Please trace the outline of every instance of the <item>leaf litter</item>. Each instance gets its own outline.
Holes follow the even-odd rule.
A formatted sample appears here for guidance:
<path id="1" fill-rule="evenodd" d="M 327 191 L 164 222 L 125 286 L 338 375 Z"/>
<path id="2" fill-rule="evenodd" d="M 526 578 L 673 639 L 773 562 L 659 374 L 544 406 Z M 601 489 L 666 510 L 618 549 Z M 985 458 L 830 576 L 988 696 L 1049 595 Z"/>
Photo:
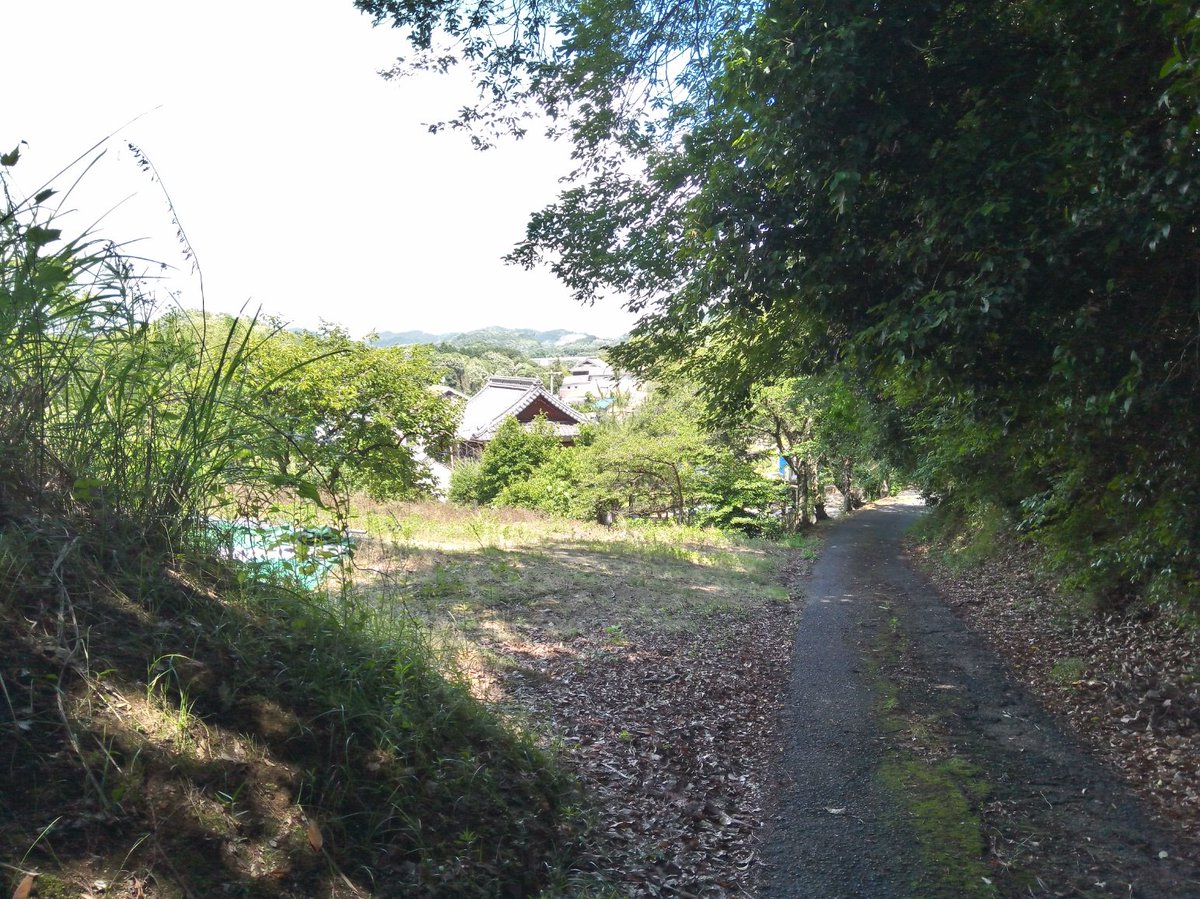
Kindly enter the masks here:
<path id="1" fill-rule="evenodd" d="M 1117 770 L 1149 802 L 1158 817 L 1168 823 L 1191 853 L 1200 858 L 1200 632 L 1173 621 L 1164 613 L 1089 615 L 1063 612 L 1068 599 L 1054 581 L 1038 573 L 1039 561 L 1035 546 L 1010 543 L 998 556 L 966 570 L 953 570 L 926 547 L 914 547 L 913 554 L 946 596 L 953 611 L 995 647 L 1023 683 L 1109 766 Z"/>
<path id="2" fill-rule="evenodd" d="M 778 726 L 800 605 L 785 590 L 811 566 L 812 552 L 759 543 L 742 545 L 715 536 L 685 548 L 637 542 L 643 537 L 591 529 L 579 534 L 525 535 L 509 524 L 503 544 L 465 553 L 445 534 L 432 552 L 412 536 L 403 544 L 377 545 L 374 571 L 402 570 L 412 586 L 409 610 L 435 628 L 449 624 L 453 641 L 467 645 L 468 678 L 483 698 L 533 724 L 580 783 L 591 826 L 574 867 L 580 879 L 597 881 L 632 897 L 713 897 L 754 895 L 760 870 L 759 842 L 772 765 L 780 749 Z M 455 579 L 447 597 L 435 596 L 450 571 Z M 534 593 L 537 601 L 513 600 Z"/>
<path id="3" fill-rule="evenodd" d="M 788 670 L 797 609 L 790 604 L 761 608 L 748 617 L 718 615 L 706 620 L 704 634 L 660 634 L 649 630 L 629 635 L 627 644 L 616 648 L 580 636 L 555 653 L 509 670 L 503 679 L 510 699 L 539 716 L 562 743 L 564 761 L 582 782 L 598 819 L 581 867 L 620 885 L 631 896 L 753 896 L 768 768 L 777 746 L 777 719 Z"/>
<path id="4" fill-rule="evenodd" d="M 467 540 L 454 516 L 448 514 L 432 538 L 419 521 L 370 546 L 370 576 L 359 581 L 364 589 L 403 583 L 407 610 L 447 644 L 476 695 L 532 725 L 581 784 L 590 828 L 573 869 L 581 880 L 617 888 L 623 896 L 754 896 L 761 866 L 759 844 L 772 767 L 780 750 L 779 713 L 789 678 L 791 652 L 800 606 L 791 587 L 813 563 L 813 546 L 795 549 L 690 529 L 678 537 L 671 530 L 632 532 L 574 524 L 570 529 L 481 517 Z"/>

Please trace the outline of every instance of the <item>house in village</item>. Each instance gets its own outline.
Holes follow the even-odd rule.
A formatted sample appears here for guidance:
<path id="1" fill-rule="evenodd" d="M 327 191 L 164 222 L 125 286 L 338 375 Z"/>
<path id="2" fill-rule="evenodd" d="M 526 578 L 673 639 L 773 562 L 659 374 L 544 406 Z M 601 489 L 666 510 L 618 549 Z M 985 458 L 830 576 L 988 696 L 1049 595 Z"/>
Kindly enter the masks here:
<path id="1" fill-rule="evenodd" d="M 597 359 L 583 359 L 571 365 L 568 375 L 564 377 L 558 391 L 559 398 L 572 405 L 580 405 L 590 398 L 594 400 L 605 394 L 604 389 L 613 384 L 613 369 L 606 363 Z"/>
<path id="2" fill-rule="evenodd" d="M 589 401 L 593 403 L 595 408 L 603 408 L 618 399 L 623 400 L 625 409 L 632 409 L 644 399 L 644 387 L 629 375 L 616 376 L 611 366 L 601 360 L 588 358 L 571 365 L 570 374 L 564 378 L 558 393 L 559 398 L 571 405 L 581 405 Z"/>
<path id="3" fill-rule="evenodd" d="M 428 471 L 434 496 L 443 499 L 448 496 L 451 483 L 451 469 L 450 465 L 429 455 L 423 443 L 416 443 L 413 447 L 414 459 Z M 442 384 L 433 384 L 426 387 L 429 392 L 452 404 L 464 404 L 468 401 L 465 395 L 452 387 Z"/>
<path id="4" fill-rule="evenodd" d="M 460 402 L 466 403 L 467 399 L 466 395 L 452 387 L 444 384 L 436 384 L 427 386 L 427 390 L 444 400 L 451 403 Z"/>
<path id="5" fill-rule="evenodd" d="M 456 436 L 453 459 L 478 458 L 507 418 L 514 417 L 523 425 L 531 425 L 540 415 L 544 417 L 565 445 L 573 443 L 581 424 L 587 420 L 583 413 L 577 411 L 544 389 L 537 378 L 492 376 L 481 390 L 469 399 L 464 408 Z"/>

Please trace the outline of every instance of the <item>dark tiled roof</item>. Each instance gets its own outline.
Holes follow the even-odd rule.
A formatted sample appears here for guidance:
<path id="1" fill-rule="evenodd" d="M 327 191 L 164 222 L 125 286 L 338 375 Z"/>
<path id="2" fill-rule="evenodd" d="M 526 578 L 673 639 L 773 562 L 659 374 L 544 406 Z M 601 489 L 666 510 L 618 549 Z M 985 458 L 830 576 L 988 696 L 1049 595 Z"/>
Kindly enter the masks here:
<path id="1" fill-rule="evenodd" d="M 482 389 L 467 401 L 457 432 L 458 440 L 484 443 L 489 440 L 507 417 L 517 416 L 540 398 L 572 422 L 578 424 L 586 420 L 584 416 L 545 390 L 538 379 L 517 377 L 490 377 Z"/>

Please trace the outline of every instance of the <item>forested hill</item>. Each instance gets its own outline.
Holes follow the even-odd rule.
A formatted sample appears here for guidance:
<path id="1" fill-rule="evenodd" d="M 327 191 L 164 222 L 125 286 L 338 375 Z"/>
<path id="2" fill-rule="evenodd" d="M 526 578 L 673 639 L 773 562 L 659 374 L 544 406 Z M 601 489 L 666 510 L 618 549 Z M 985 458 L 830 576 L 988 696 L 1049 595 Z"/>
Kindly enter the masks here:
<path id="1" fill-rule="evenodd" d="M 542 331 L 530 329 L 515 329 L 494 326 L 469 331 L 435 334 L 417 330 L 398 332 L 380 331 L 374 343 L 379 346 L 396 346 L 420 344 L 446 344 L 463 347 L 484 346 L 517 351 L 526 356 L 592 354 L 616 342 L 618 338 L 607 338 L 561 329 Z"/>

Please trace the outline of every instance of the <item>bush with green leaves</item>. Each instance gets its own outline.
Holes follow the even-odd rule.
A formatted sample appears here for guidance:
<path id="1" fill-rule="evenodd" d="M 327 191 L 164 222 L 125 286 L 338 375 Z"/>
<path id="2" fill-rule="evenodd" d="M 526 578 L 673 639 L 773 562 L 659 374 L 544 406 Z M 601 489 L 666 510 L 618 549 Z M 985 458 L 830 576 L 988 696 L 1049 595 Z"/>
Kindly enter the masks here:
<path id="1" fill-rule="evenodd" d="M 562 449 L 561 441 L 544 417 L 540 416 L 531 426 L 525 427 L 513 417 L 508 418 L 498 429 L 492 441 L 488 443 L 480 460 L 480 468 L 475 495 L 476 502 L 489 503 L 497 499 L 501 492 L 511 484 L 528 479 L 536 469 Z"/>
<path id="2" fill-rule="evenodd" d="M 284 485 L 311 483 L 332 494 L 357 489 L 378 498 L 413 498 L 431 490 L 430 472 L 420 459 L 422 452 L 444 459 L 454 429 L 455 411 L 449 403 L 427 387 L 436 381 L 437 372 L 427 347 L 373 347 L 351 339 L 343 328 L 328 325 L 315 332 L 281 333 L 255 357 L 252 375 L 261 386 L 262 398 L 257 414 L 262 426 L 258 448 Z"/>
<path id="3" fill-rule="evenodd" d="M 785 513 L 789 500 L 789 486 L 784 481 L 765 478 L 750 461 L 731 455 L 713 460 L 704 470 L 700 479 L 696 497 L 699 502 L 693 520 L 695 524 L 742 531 L 755 536 L 779 536 L 788 529 Z"/>
<path id="4" fill-rule="evenodd" d="M 451 474 L 450 486 L 447 499 L 451 502 L 461 504 L 481 504 L 479 497 L 479 485 L 482 468 L 480 460 L 476 459 L 462 459 L 455 462 Z"/>
<path id="5" fill-rule="evenodd" d="M 558 516 L 591 519 L 597 514 L 597 499 L 594 487 L 594 474 L 588 466 L 589 457 L 584 447 L 561 447 L 549 455 L 528 477 L 514 481 L 505 486 L 495 498 L 495 504 L 528 508 Z"/>
<path id="6" fill-rule="evenodd" d="M 628 514 L 669 518 L 684 522 L 698 502 L 697 493 L 703 469 L 719 452 L 715 435 L 704 425 L 704 408 L 691 385 L 681 382 L 660 384 L 634 413 L 624 420 L 607 420 L 596 428 L 593 443 L 588 447 L 589 467 L 594 473 L 593 488 L 601 504 L 621 509 Z"/>

